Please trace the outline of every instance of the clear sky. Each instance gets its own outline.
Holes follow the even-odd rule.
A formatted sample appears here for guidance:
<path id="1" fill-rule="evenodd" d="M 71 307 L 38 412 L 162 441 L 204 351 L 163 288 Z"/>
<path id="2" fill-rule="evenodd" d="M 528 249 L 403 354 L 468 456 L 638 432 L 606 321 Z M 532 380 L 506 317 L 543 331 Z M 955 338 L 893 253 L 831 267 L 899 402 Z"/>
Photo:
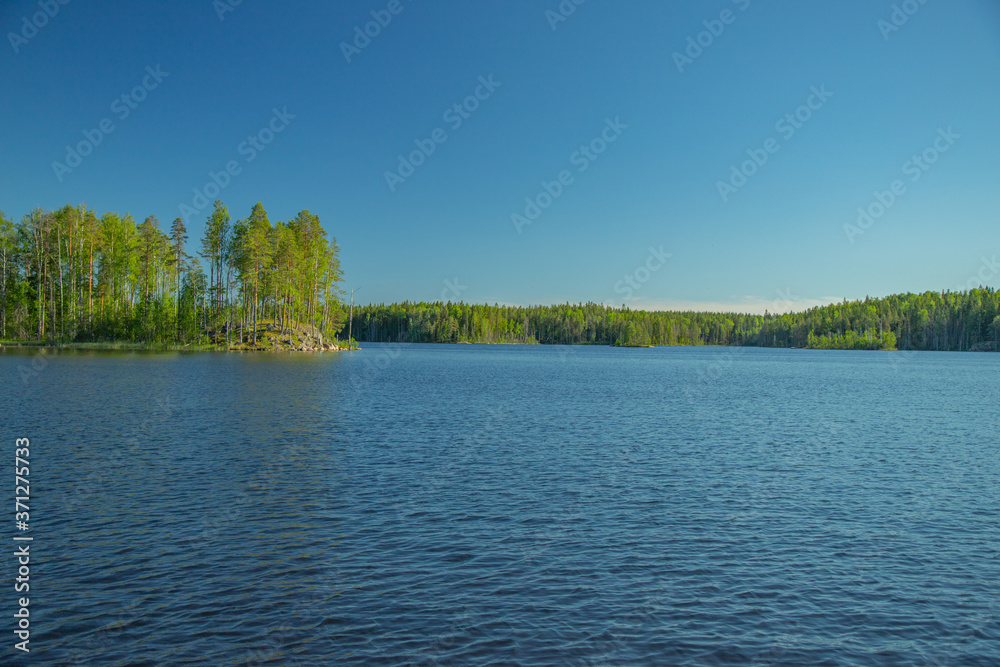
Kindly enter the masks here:
<path id="1" fill-rule="evenodd" d="M 164 229 L 183 212 L 195 242 L 209 213 L 194 190 L 222 199 L 239 218 L 260 200 L 274 222 L 311 209 L 339 241 L 346 282 L 361 303 L 442 299 L 520 304 L 590 301 L 650 308 L 687 308 L 750 311 L 801 309 L 817 303 L 910 291 L 957 289 L 971 282 L 1000 286 L 1000 149 L 1000 4 L 994 0 L 814 1 L 715 0 L 702 2 L 572 0 L 481 2 L 390 0 L 286 2 L 238 1 L 6 0 L 0 4 L 0 209 L 17 218 L 31 210 L 84 202 L 95 210 L 158 216 Z"/>

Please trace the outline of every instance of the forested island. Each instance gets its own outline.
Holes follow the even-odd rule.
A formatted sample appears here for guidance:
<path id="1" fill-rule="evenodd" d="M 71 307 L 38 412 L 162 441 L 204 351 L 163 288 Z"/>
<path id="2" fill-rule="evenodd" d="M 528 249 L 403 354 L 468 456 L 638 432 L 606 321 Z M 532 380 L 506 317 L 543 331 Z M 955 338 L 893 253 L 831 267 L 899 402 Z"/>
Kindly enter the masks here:
<path id="1" fill-rule="evenodd" d="M 654 312 L 589 303 L 523 307 L 432 302 L 355 306 L 352 322 L 343 298 L 339 248 L 315 215 L 304 209 L 293 220 L 271 223 L 262 204 L 255 204 L 245 218 L 233 219 L 226 205 L 217 200 L 206 220 L 204 234 L 192 255 L 185 222 L 177 217 L 165 233 L 155 215 L 139 223 L 129 214 L 97 213 L 82 205 L 50 211 L 36 209 L 15 223 L 0 212 L 0 339 L 8 344 L 107 345 L 252 350 L 315 350 L 341 348 L 350 330 L 357 341 L 441 343 L 580 344 L 627 346 L 707 345 L 870 350 L 1000 350 L 1000 294 L 990 287 L 958 292 L 908 294 L 840 303 L 789 314 Z"/>
<path id="2" fill-rule="evenodd" d="M 317 216 L 305 209 L 288 222 L 271 223 L 263 206 L 257 202 L 246 217 L 234 220 L 222 201 L 216 201 L 205 223 L 205 232 L 194 255 L 190 254 L 185 220 L 177 217 L 165 233 L 154 215 L 137 224 L 131 214 L 98 213 L 83 206 L 66 206 L 56 211 L 34 210 L 15 224 L 0 214 L 0 339 L 65 344 L 97 343 L 224 347 L 228 349 L 323 349 L 345 323 L 338 284 L 342 276 L 336 239 L 328 237 Z"/>

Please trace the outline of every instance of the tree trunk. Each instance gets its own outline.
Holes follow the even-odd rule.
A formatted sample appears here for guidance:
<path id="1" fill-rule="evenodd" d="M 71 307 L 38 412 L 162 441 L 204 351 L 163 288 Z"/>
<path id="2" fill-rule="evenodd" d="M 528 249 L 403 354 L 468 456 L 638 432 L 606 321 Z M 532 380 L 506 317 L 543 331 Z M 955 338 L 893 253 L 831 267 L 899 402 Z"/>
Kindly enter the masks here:
<path id="1" fill-rule="evenodd" d="M 65 326 L 64 303 L 63 274 L 61 256 L 61 230 L 57 223 L 57 267 L 59 275 L 60 299 L 59 309 L 60 327 L 60 338 L 65 339 Z"/>
<path id="2" fill-rule="evenodd" d="M 252 323 L 253 331 L 253 343 L 255 347 L 257 343 L 257 315 L 258 293 L 259 271 L 259 265 L 255 266 L 254 284 L 252 309 L 253 311 Z"/>
<path id="3" fill-rule="evenodd" d="M 7 308 L 6 293 L 7 267 L 7 255 L 6 240 L 2 238 L 3 245 L 0 249 L 2 252 L 2 267 L 0 267 L 0 338 L 6 338 L 6 312 Z"/>
<path id="4" fill-rule="evenodd" d="M 93 335 L 94 324 L 93 317 L 93 258 L 94 238 L 95 234 L 91 234 L 89 251 L 88 284 L 88 316 L 91 335 Z"/>

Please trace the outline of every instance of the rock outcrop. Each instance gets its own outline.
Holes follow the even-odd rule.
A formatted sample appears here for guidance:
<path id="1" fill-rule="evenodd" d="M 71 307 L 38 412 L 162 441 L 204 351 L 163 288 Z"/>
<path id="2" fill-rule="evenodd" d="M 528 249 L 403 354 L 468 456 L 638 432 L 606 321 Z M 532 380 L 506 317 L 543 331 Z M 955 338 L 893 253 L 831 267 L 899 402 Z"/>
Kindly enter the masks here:
<path id="1" fill-rule="evenodd" d="M 321 351 L 339 351 L 340 348 L 336 342 L 326 341 L 319 329 L 310 325 L 298 324 L 284 327 L 272 322 L 260 322 L 257 327 L 256 345 L 253 343 L 253 327 L 233 327 L 228 337 L 231 342 L 231 349 L 235 350 L 316 352 Z M 227 330 L 223 327 L 219 334 L 220 342 L 224 342 L 227 338 Z"/>

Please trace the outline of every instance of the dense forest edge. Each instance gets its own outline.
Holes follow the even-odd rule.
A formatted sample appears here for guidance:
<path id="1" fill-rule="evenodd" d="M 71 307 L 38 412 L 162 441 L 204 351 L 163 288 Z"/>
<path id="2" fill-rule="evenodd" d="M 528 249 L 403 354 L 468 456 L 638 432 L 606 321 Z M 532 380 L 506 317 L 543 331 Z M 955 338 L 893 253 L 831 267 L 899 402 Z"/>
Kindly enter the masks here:
<path id="1" fill-rule="evenodd" d="M 292 221 L 271 223 L 260 202 L 245 217 L 234 220 L 224 203 L 215 201 L 194 256 L 190 252 L 185 221 L 178 217 L 165 233 L 154 215 L 137 224 L 131 214 L 105 213 L 99 216 L 85 206 L 66 206 L 55 211 L 36 209 L 14 224 L 0 211 L 0 340 L 9 345 L 65 345 L 79 347 L 260 350 L 310 350 L 343 349 L 349 339 L 374 342 L 533 344 L 648 346 L 704 345 L 869 350 L 1000 351 L 1000 294 L 993 288 L 897 295 L 838 303 L 789 314 L 752 314 L 631 310 L 590 303 L 524 307 L 433 302 L 349 306 L 345 305 L 338 246 L 315 215 L 304 209 Z"/>
<path id="2" fill-rule="evenodd" d="M 205 224 L 205 232 L 195 253 L 190 255 L 185 219 L 177 217 L 166 234 L 154 215 L 137 224 L 131 214 L 105 213 L 100 216 L 85 206 L 66 206 L 56 211 L 34 210 L 15 224 L 0 211 L 0 339 L 11 342 L 83 346 L 215 349 L 331 349 L 346 318 L 341 307 L 339 247 L 322 226 L 318 217 L 305 209 L 290 221 L 271 223 L 263 206 L 257 202 L 245 218 L 233 219 L 226 205 L 216 200 Z"/>
<path id="3" fill-rule="evenodd" d="M 354 307 L 352 334 L 358 341 L 444 343 L 585 344 L 624 346 L 694 346 L 703 345 L 865 350 L 912 350 L 993 351 L 1000 349 L 1000 294 L 990 288 L 957 292 L 907 294 L 835 304 L 795 313 L 758 315 L 726 313 L 644 311 L 610 307 L 592 303 L 526 307 L 471 305 L 460 303 L 410 303 Z"/>

